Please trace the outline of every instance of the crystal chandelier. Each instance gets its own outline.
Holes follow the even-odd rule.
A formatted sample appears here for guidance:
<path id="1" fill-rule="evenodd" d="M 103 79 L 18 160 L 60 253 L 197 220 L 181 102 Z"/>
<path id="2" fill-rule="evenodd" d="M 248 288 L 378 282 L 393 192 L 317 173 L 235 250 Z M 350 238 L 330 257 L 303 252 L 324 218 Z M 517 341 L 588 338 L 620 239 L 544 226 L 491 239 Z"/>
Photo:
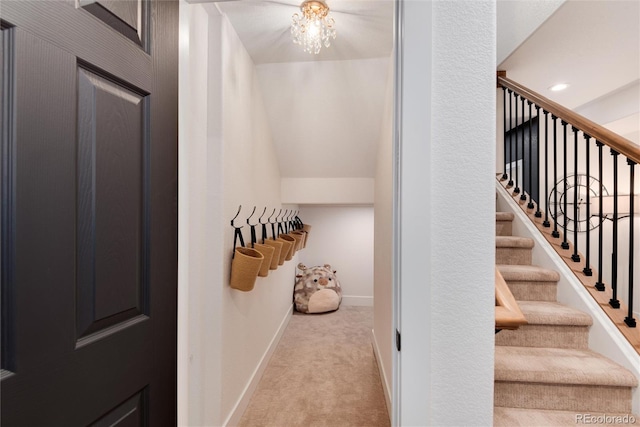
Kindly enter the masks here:
<path id="1" fill-rule="evenodd" d="M 329 8 L 323 1 L 315 0 L 306 0 L 301 6 L 302 16 L 296 12 L 292 17 L 291 35 L 292 34 L 294 43 L 302 45 L 305 52 L 316 54 L 319 53 L 323 45 L 328 48 L 331 40 L 336 38 L 335 22 L 333 18 L 328 16 Z"/>

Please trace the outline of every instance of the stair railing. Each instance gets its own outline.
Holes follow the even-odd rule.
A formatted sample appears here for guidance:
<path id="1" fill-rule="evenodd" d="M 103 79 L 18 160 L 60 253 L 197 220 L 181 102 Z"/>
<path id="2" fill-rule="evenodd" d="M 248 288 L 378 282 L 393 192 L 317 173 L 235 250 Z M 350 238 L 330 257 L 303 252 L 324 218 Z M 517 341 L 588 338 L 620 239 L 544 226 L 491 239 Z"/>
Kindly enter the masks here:
<path id="1" fill-rule="evenodd" d="M 596 291 L 607 295 L 609 308 L 619 311 L 626 309 L 624 328 L 636 328 L 637 324 L 634 312 L 634 275 L 638 256 L 635 252 L 634 225 L 640 211 L 640 191 L 635 174 L 635 167 L 640 161 L 640 146 L 570 110 L 507 78 L 505 72 L 498 72 L 497 85 L 502 91 L 504 138 L 502 149 L 504 156 L 504 167 L 499 181 L 508 189 L 551 242 L 555 242 L 559 252 L 586 287 L 591 284 Z M 593 258 L 597 263 L 597 269 L 592 266 Z M 637 292 L 635 306 L 639 306 Z"/>
<path id="2" fill-rule="evenodd" d="M 495 325 L 496 333 L 503 329 L 514 330 L 528 323 L 520 308 L 499 270 L 496 267 L 495 272 Z"/>

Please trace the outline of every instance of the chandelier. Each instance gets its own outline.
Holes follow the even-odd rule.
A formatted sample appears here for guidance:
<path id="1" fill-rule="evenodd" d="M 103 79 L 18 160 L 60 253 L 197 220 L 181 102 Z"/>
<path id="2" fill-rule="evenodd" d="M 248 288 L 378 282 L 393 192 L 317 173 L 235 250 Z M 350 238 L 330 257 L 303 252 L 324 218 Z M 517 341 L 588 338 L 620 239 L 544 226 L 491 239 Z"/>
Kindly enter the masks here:
<path id="1" fill-rule="evenodd" d="M 335 22 L 333 18 L 328 16 L 329 8 L 324 1 L 314 0 L 306 0 L 301 6 L 302 16 L 296 12 L 292 17 L 291 33 L 295 44 L 302 45 L 305 52 L 316 54 L 319 53 L 323 45 L 328 48 L 331 40 L 336 38 Z"/>

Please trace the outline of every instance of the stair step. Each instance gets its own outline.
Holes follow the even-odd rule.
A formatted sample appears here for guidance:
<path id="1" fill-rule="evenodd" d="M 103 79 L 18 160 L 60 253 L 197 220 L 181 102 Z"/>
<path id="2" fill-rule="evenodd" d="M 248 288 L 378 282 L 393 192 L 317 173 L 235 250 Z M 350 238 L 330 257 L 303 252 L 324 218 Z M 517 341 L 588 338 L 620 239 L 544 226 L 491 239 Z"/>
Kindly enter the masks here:
<path id="1" fill-rule="evenodd" d="M 494 407 L 494 426 L 498 427 L 539 426 L 541 427 L 572 426 L 584 424 L 599 425 L 627 425 L 636 426 L 640 425 L 640 416 L 627 413 L 590 413 L 571 411 L 564 411 L 533 409 L 516 408 Z"/>
<path id="2" fill-rule="evenodd" d="M 504 330 L 496 335 L 496 345 L 508 346 L 569 348 L 584 349 L 588 348 L 588 338 L 589 328 L 592 323 L 592 318 L 587 314 L 575 309 L 555 302 L 539 301 L 519 301 L 519 305 L 528 323 L 515 330 Z"/>
<path id="3" fill-rule="evenodd" d="M 495 381 L 494 398 L 495 406 L 576 411 L 590 411 L 628 413 L 631 411 L 631 388 L 637 386 L 638 382 L 634 375 L 624 368 L 610 360 L 590 350 L 578 349 L 543 348 L 500 346 L 495 347 Z"/>
<path id="4" fill-rule="evenodd" d="M 532 265 L 497 265 L 498 269 L 507 283 L 516 300 L 537 301 L 556 301 L 557 289 L 557 283 L 560 278 L 559 272 Z"/>
<path id="5" fill-rule="evenodd" d="M 534 245 L 534 239 L 514 236 L 496 236 L 496 264 L 507 264 L 512 265 L 516 264 L 523 265 L 530 265 L 532 257 L 531 251 Z"/>
<path id="6" fill-rule="evenodd" d="M 515 216 L 512 212 L 496 212 L 496 235 L 501 236 L 512 236 L 512 223 Z"/>

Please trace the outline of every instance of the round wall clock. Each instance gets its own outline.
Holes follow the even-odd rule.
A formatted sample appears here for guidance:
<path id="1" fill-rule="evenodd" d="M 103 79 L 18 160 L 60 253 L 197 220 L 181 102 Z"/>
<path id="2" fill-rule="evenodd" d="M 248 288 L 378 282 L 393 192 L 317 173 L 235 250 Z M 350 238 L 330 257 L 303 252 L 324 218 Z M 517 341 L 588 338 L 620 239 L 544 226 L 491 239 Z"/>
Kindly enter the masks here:
<path id="1" fill-rule="evenodd" d="M 567 231 L 573 231 L 577 229 L 579 232 L 583 232 L 594 229 L 602 224 L 599 217 L 593 213 L 597 211 L 598 202 L 601 189 L 604 196 L 609 194 L 606 188 L 595 177 L 584 174 L 577 174 L 577 186 L 574 175 L 570 175 L 558 181 L 550 193 L 547 204 L 550 216 L 556 220 L 559 228 L 563 227 L 566 214 L 567 222 Z M 578 215 L 575 218 L 574 209 L 574 196 L 577 191 L 577 211 Z M 587 218 L 587 193 L 589 194 L 590 210 L 590 218 Z M 565 196 L 567 199 L 567 213 L 564 212 L 564 208 Z M 555 199 L 557 193 L 557 211 L 556 209 Z M 565 191 L 565 179 L 567 187 Z"/>

